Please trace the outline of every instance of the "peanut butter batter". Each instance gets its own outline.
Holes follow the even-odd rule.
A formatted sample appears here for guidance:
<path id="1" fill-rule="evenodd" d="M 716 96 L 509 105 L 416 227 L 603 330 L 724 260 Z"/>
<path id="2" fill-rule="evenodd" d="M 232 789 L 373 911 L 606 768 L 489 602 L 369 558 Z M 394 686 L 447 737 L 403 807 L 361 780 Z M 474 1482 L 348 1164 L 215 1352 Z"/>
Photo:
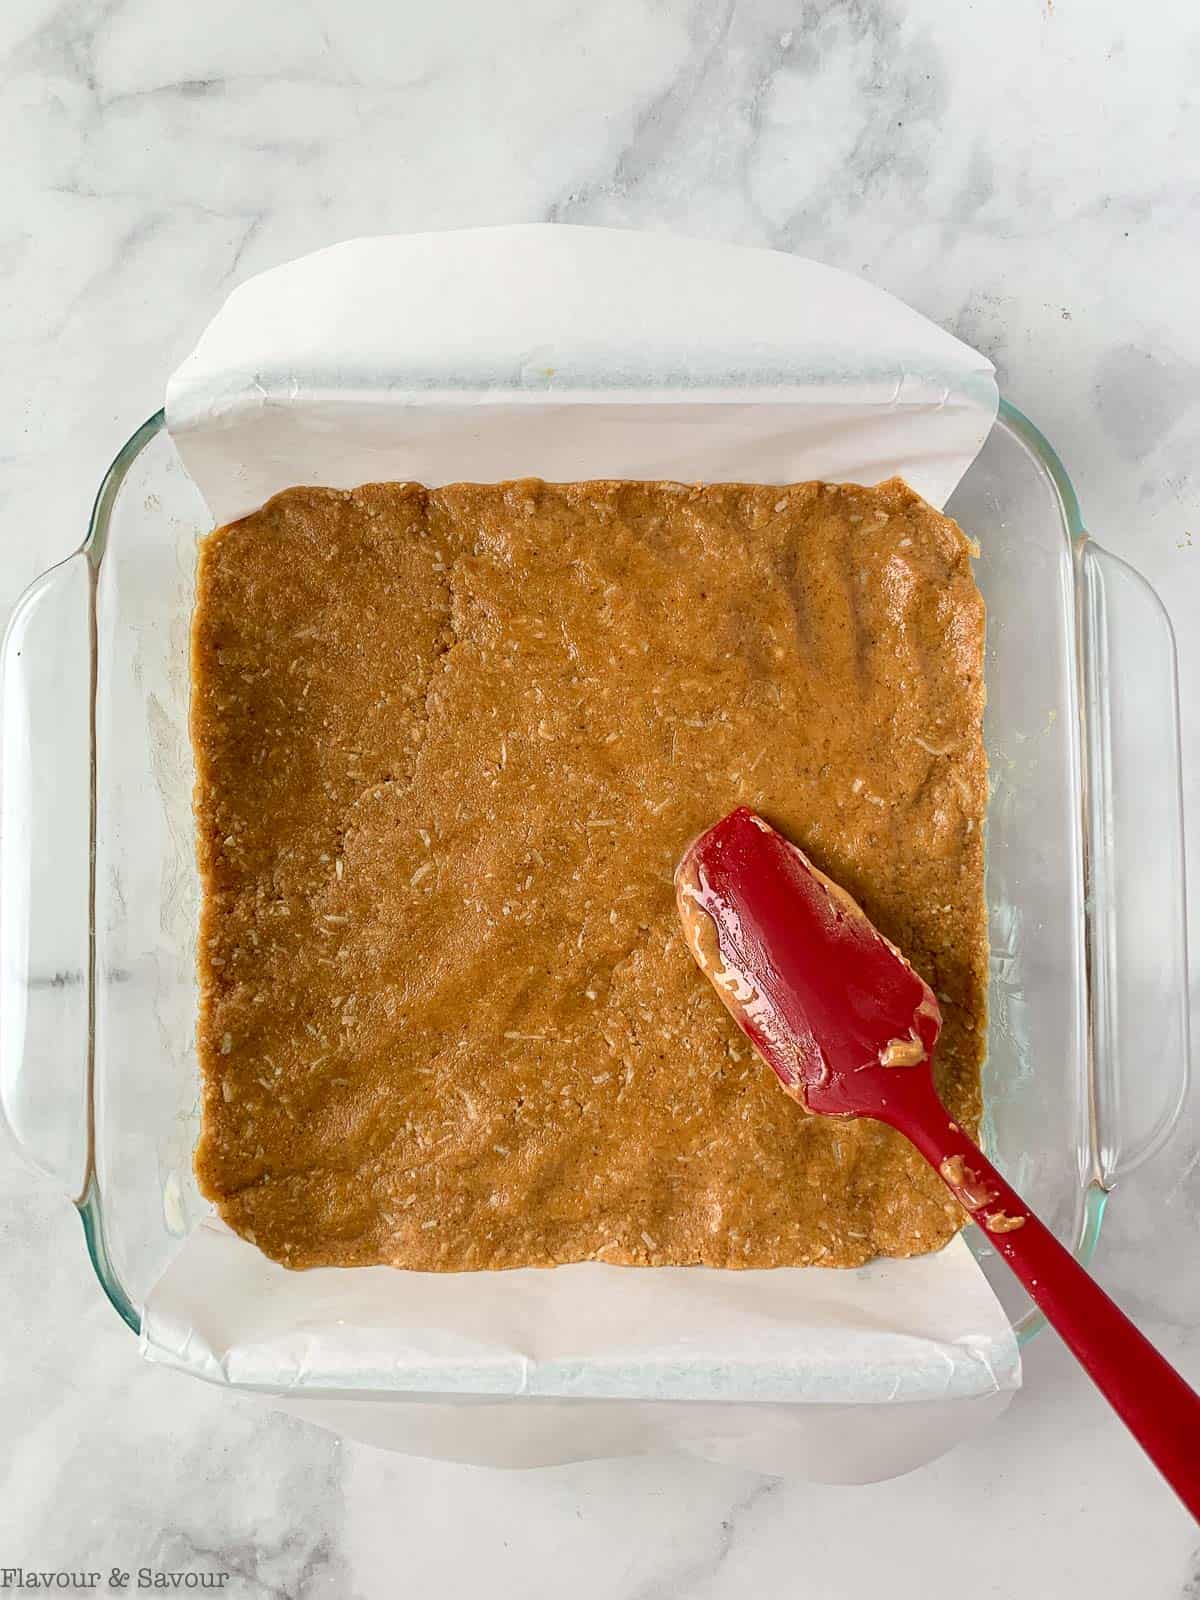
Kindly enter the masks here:
<path id="1" fill-rule="evenodd" d="M 758 809 L 846 888 L 938 991 L 945 1019 L 935 1072 L 951 1116 L 975 1130 L 985 1023 L 983 612 L 962 533 L 896 479 L 876 489 L 607 482 L 295 489 L 204 541 L 194 628 L 193 728 L 203 905 L 200 952 L 203 1123 L 195 1164 L 201 1186 L 233 1228 L 288 1266 L 386 1264 L 434 1271 L 543 1265 L 595 1258 L 622 1264 L 846 1265 L 937 1248 L 960 1226 L 960 1210 L 903 1139 L 875 1123 L 806 1118 L 756 1059 L 687 953 L 675 913 L 671 872 L 690 839 L 740 802 Z"/>

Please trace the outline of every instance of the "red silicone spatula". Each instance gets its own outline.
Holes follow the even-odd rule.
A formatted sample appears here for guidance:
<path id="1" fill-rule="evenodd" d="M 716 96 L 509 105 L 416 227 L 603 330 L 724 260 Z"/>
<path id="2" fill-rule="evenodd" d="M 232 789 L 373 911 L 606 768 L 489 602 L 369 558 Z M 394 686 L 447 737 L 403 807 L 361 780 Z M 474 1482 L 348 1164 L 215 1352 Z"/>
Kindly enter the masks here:
<path id="1" fill-rule="evenodd" d="M 943 1107 L 932 1084 L 931 1059 L 942 1021 L 935 995 L 896 948 L 877 931 L 851 897 L 817 870 L 797 848 L 750 810 L 740 807 L 703 835 L 685 853 L 676 873 L 677 902 L 690 950 L 734 1017 L 776 1074 L 785 1091 L 810 1113 L 873 1117 L 897 1129 L 916 1147 L 991 1241 L 1191 1512 L 1200 1521 L 1200 1398 L 1167 1363 L 1021 1200 Z"/>

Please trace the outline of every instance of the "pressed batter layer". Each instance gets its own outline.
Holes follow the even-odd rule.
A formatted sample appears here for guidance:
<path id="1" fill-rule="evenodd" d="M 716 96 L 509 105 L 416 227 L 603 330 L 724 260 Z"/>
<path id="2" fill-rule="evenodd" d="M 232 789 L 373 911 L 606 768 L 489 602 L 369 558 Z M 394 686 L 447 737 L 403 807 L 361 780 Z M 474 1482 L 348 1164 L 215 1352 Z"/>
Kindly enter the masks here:
<path id="1" fill-rule="evenodd" d="M 975 1129 L 985 1022 L 983 611 L 962 532 L 896 479 L 879 487 L 627 484 L 371 485 L 352 492 L 293 489 L 203 543 L 194 626 L 192 724 L 203 907 L 200 939 L 202 1128 L 195 1164 L 201 1186 L 233 1228 L 288 1266 L 383 1263 L 434 1270 L 517 1267 L 595 1258 L 627 1264 L 846 1265 L 939 1247 L 961 1222 L 939 1181 L 900 1138 L 877 1124 L 805 1118 L 757 1061 L 688 955 L 675 918 L 671 871 L 690 839 L 739 802 L 759 809 L 849 891 L 938 991 L 945 1019 L 935 1072 L 951 1116 Z"/>

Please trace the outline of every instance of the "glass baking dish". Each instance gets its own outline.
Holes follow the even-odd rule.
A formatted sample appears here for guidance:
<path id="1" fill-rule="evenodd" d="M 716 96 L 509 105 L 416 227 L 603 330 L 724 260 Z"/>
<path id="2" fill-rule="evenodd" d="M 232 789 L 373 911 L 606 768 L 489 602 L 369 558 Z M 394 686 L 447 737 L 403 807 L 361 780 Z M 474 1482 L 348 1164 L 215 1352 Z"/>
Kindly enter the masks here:
<path id="1" fill-rule="evenodd" d="M 193 1048 L 197 879 L 193 858 L 187 660 L 197 540 L 209 527 L 205 506 L 156 414 L 131 436 L 105 475 L 81 550 L 33 584 L 15 609 L 2 650 L 0 798 L 0 1083 L 4 1119 L 28 1158 L 62 1186 L 78 1208 L 97 1277 L 118 1312 L 136 1332 L 149 1288 L 206 1207 L 190 1168 L 198 1121 L 198 1080 Z M 1053 450 L 1022 414 L 1003 404 L 996 426 L 947 508 L 980 544 L 977 574 L 989 608 L 987 742 L 993 779 L 987 827 L 991 968 L 985 1140 L 995 1161 L 1080 1259 L 1090 1258 L 1113 1184 L 1168 1138 L 1187 1088 L 1188 1040 L 1182 825 L 1174 643 L 1164 609 L 1145 581 L 1086 537 L 1074 491 Z M 1022 1339 L 1036 1332 L 1040 1319 L 972 1228 L 976 1248 Z"/>

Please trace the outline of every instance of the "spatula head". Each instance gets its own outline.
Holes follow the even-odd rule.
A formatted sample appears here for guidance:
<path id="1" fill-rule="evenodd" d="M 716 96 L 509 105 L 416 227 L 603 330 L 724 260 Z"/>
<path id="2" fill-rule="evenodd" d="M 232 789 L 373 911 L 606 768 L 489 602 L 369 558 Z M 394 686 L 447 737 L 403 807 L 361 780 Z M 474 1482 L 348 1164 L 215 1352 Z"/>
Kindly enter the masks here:
<path id="1" fill-rule="evenodd" d="M 744 806 L 728 815 L 689 846 L 675 874 L 677 902 L 689 949 L 729 1010 L 791 1095 L 813 1113 L 888 1117 L 889 1107 L 919 1073 L 927 1078 L 942 1018 L 933 991 L 846 892 L 815 868 L 802 851 Z"/>

